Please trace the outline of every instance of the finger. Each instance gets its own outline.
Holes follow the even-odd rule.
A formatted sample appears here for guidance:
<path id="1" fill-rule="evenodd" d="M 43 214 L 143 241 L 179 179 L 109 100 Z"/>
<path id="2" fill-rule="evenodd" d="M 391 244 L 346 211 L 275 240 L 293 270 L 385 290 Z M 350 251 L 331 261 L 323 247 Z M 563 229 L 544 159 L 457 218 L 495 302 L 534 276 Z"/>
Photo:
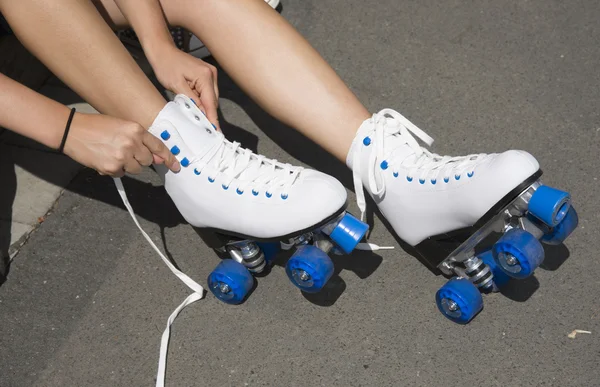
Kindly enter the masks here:
<path id="1" fill-rule="evenodd" d="M 145 166 L 150 166 L 153 162 L 153 156 L 151 152 L 149 151 L 147 147 L 143 146 L 143 144 L 142 143 L 138 149 L 136 149 L 134 156 L 135 160 L 137 160 L 140 165 Z"/>
<path id="2" fill-rule="evenodd" d="M 100 168 L 96 169 L 99 174 L 100 175 L 105 176 L 109 176 L 114 178 L 123 177 L 125 173 L 124 167 L 122 163 L 114 162 L 116 163 L 111 163 L 103 166 Z"/>
<path id="3" fill-rule="evenodd" d="M 123 168 L 125 172 L 132 174 L 137 174 L 141 173 L 142 169 L 142 167 L 139 163 L 138 161 L 133 158 L 130 158 L 125 164 L 124 168 Z"/>
<path id="4" fill-rule="evenodd" d="M 193 100 L 197 100 L 199 96 L 199 94 L 191 87 L 190 86 L 186 80 L 183 80 L 177 85 L 173 91 L 177 94 L 183 94 Z"/>
<path id="5" fill-rule="evenodd" d="M 165 165 L 174 172 L 178 172 L 181 168 L 179 162 L 175 157 L 160 140 L 148 132 L 144 133 L 144 134 L 142 139 L 143 143 L 153 155 L 157 156 L 162 159 Z"/>
<path id="6" fill-rule="evenodd" d="M 220 95 L 218 85 L 218 72 L 216 67 L 212 65 L 208 64 L 207 65 L 210 70 L 211 70 L 213 82 L 213 85 L 215 93 L 217 105 L 217 109 L 219 105 L 219 99 Z"/>
<path id="7" fill-rule="evenodd" d="M 124 176 L 125 174 L 125 170 L 121 169 L 121 170 L 117 172 L 106 173 L 99 173 L 102 175 L 108 175 L 114 178 L 119 178 Z"/>
<path id="8" fill-rule="evenodd" d="M 206 110 L 202 104 L 199 98 L 197 97 L 193 99 L 192 100 L 192 101 L 205 116 L 206 114 Z"/>
<path id="9" fill-rule="evenodd" d="M 195 84 L 196 90 L 200 95 L 201 103 L 205 109 L 205 113 L 210 122 L 214 124 L 216 128 L 220 130 L 219 121 L 217 111 L 217 99 L 211 81 L 210 86 L 206 86 L 198 83 Z"/>

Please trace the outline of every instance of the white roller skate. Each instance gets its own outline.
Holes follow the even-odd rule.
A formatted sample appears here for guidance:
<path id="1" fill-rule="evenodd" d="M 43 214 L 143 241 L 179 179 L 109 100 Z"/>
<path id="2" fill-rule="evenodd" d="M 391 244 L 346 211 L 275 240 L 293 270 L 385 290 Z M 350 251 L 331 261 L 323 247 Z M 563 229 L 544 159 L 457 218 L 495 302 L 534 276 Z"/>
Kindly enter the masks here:
<path id="1" fill-rule="evenodd" d="M 175 173 L 160 165 L 156 169 L 164 179 L 166 190 L 185 219 L 194 227 L 209 231 L 218 237 L 213 239 L 213 247 L 227 250 L 233 259 L 222 262 L 209 278 L 209 289 L 220 299 L 229 303 L 240 303 L 253 284 L 249 271 L 254 273 L 262 271 L 267 263 L 258 242 L 284 242 L 286 246 L 300 245 L 301 247 L 288 263 L 287 270 L 293 283 L 305 292 L 319 291 L 333 274 L 333 265 L 326 253 L 335 246 L 321 235 L 328 235 L 344 252 L 351 252 L 367 230 L 367 226 L 345 212 L 347 195 L 344 187 L 336 179 L 323 173 L 271 160 L 240 147 L 240 144 L 226 140 L 221 132 L 217 131 L 191 99 L 180 94 L 162 110 L 149 131 L 162 140 L 181 163 L 181 172 Z M 313 242 L 321 248 L 310 246 Z"/>
<path id="2" fill-rule="evenodd" d="M 542 185 L 539 180 L 542 173 L 536 159 L 526 152 L 513 150 L 498 154 L 476 154 L 460 157 L 442 156 L 429 152 L 418 141 L 430 146 L 434 140 L 396 111 L 385 109 L 362 123 L 348 155 L 347 164 L 353 171 L 358 203 L 363 215 L 366 207 L 363 186 L 367 189 L 382 213 L 400 238 L 415 249 L 426 262 L 446 274 L 457 276 L 438 291 L 437 302 L 442 313 L 455 322 L 467 323 L 482 309 L 481 291 L 493 291 L 506 283 L 509 277 L 526 278 L 543 262 L 544 252 L 539 240 L 552 244 L 560 244 L 577 226 L 577 214 L 570 204 L 570 194 Z M 480 242 L 493 232 L 503 233 L 491 251 L 475 252 Z"/>
<path id="3" fill-rule="evenodd" d="M 207 119 L 190 98 L 180 95 L 162 109 L 149 131 L 162 140 L 180 162 L 182 169 L 177 174 L 160 165 L 154 166 L 164 181 L 166 190 L 185 219 L 194 227 L 210 234 L 210 246 L 228 253 L 231 259 L 222 260 L 208 277 L 208 289 L 220 300 L 229 304 L 238 304 L 244 301 L 255 283 L 251 273 L 260 273 L 268 266 L 279 249 L 299 247 L 286 264 L 286 272 L 292 283 L 305 292 L 317 292 L 322 289 L 334 272 L 333 264 L 328 255 L 330 251 L 350 253 L 366 233 L 368 226 L 346 212 L 346 190 L 336 179 L 316 171 L 277 162 L 240 147 L 239 143 L 228 141 Z M 142 234 L 172 272 L 193 291 L 172 313 L 162 337 L 156 387 L 163 387 L 166 373 L 166 361 L 171 325 L 181 310 L 204 296 L 204 288 L 172 264 L 142 228 L 128 200 L 121 180 L 116 178 L 115 183 L 123 202 Z"/>

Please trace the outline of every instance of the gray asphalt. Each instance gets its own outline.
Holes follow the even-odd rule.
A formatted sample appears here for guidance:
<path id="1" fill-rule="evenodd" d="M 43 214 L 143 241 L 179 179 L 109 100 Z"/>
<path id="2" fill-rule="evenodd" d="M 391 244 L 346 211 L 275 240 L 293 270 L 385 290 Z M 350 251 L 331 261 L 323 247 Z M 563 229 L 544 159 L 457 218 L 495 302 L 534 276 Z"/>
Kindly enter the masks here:
<path id="1" fill-rule="evenodd" d="M 437 386 L 464 385 L 600 386 L 599 222 L 600 69 L 600 4 L 593 0 L 553 1 L 547 0 L 513 1 L 284 0 L 283 14 L 312 42 L 372 111 L 392 106 L 436 138 L 436 152 L 456 154 L 524 149 L 535 155 L 545 171 L 544 182 L 570 191 L 580 215 L 580 227 L 564 246 L 546 250 L 548 259 L 532 279 L 511 284 L 505 295 L 485 296 L 485 310 L 468 326 L 457 326 L 440 316 L 433 301 L 436 290 L 445 282 L 400 248 L 375 254 L 362 253 L 335 260 L 339 272 L 322 295 L 307 298 L 290 285 L 281 266 L 262 279 L 248 301 L 238 307 L 225 306 L 210 295 L 184 311 L 174 325 L 168 368 L 168 386 Z M 169 314 L 189 292 L 166 268 L 138 232 L 121 204 L 111 181 L 88 171 L 79 176 L 17 257 L 7 283 L 0 288 L 0 386 L 145 386 L 154 384 L 160 336 Z M 322 151 L 260 111 L 223 74 L 221 83 L 226 134 L 274 158 L 310 165 L 335 174 L 350 188 L 350 174 Z M 129 178 L 124 183 L 146 230 L 169 251 L 180 267 L 202 283 L 219 259 L 181 219 L 150 170 L 136 180 Z M 397 245 L 392 235 L 376 217 L 371 240 L 378 244 Z M 576 328 L 593 332 L 571 339 L 566 336 Z"/>

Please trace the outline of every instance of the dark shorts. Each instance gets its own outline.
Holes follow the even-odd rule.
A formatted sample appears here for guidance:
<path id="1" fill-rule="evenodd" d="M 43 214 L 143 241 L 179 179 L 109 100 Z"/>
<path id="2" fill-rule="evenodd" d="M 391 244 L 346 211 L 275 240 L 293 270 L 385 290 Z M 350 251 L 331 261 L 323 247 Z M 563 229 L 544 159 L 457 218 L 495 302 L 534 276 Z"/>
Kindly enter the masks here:
<path id="1" fill-rule="evenodd" d="M 7 22 L 2 15 L 1 13 L 0 16 L 0 35 L 12 33 L 10 27 Z"/>

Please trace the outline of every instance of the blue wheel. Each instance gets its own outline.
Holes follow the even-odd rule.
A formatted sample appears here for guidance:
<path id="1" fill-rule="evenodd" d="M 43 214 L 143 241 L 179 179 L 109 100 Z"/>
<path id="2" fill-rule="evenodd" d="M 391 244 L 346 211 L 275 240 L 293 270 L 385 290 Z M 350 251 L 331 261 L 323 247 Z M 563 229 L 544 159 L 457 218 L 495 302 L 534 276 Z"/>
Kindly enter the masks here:
<path id="1" fill-rule="evenodd" d="M 510 278 L 498 265 L 494 259 L 493 255 L 491 250 L 488 250 L 478 256 L 490 269 L 493 275 L 493 279 L 494 287 L 493 291 L 497 291 L 507 284 Z"/>
<path id="2" fill-rule="evenodd" d="M 466 324 L 474 318 L 483 308 L 483 300 L 481 294 L 475 285 L 472 284 L 468 279 L 462 278 L 453 278 L 440 288 L 436 294 L 436 303 L 441 313 L 446 317 L 452 321 L 461 324 Z"/>
<path id="3" fill-rule="evenodd" d="M 569 235 L 577 228 L 578 224 L 578 216 L 575 208 L 571 206 L 568 211 L 564 219 L 556 226 L 548 231 L 541 239 L 544 243 L 552 245 L 558 245 L 564 242 Z"/>
<path id="4" fill-rule="evenodd" d="M 560 223 L 565 217 L 569 209 L 571 199 L 569 193 L 553 188 L 546 186 L 541 186 L 533 193 L 528 206 L 528 212 L 549 226 L 554 227 Z"/>
<path id="5" fill-rule="evenodd" d="M 220 300 L 228 304 L 238 304 L 242 302 L 253 286 L 254 279 L 245 266 L 231 259 L 227 259 L 220 262 L 214 270 L 210 274 L 208 278 L 208 286 L 211 292 Z"/>
<path id="6" fill-rule="evenodd" d="M 280 242 L 257 242 L 257 244 L 261 249 L 265 257 L 268 266 L 271 266 L 277 255 L 281 251 L 281 246 Z"/>
<path id="7" fill-rule="evenodd" d="M 326 253 L 314 246 L 310 245 L 300 246 L 286 265 L 286 272 L 292 283 L 304 292 L 315 293 L 321 290 L 333 274 L 334 270 L 334 264 Z"/>
<path id="8" fill-rule="evenodd" d="M 366 233 L 369 227 L 367 224 L 361 221 L 350 214 L 346 213 L 331 233 L 330 238 L 347 254 L 351 253 Z"/>
<path id="9" fill-rule="evenodd" d="M 508 275 L 513 278 L 522 279 L 531 275 L 534 271 L 544 260 L 544 251 L 542 245 L 533 235 L 528 232 L 518 228 L 513 228 L 504 234 L 496 243 L 493 247 L 493 253 L 494 259 L 499 267 Z"/>

